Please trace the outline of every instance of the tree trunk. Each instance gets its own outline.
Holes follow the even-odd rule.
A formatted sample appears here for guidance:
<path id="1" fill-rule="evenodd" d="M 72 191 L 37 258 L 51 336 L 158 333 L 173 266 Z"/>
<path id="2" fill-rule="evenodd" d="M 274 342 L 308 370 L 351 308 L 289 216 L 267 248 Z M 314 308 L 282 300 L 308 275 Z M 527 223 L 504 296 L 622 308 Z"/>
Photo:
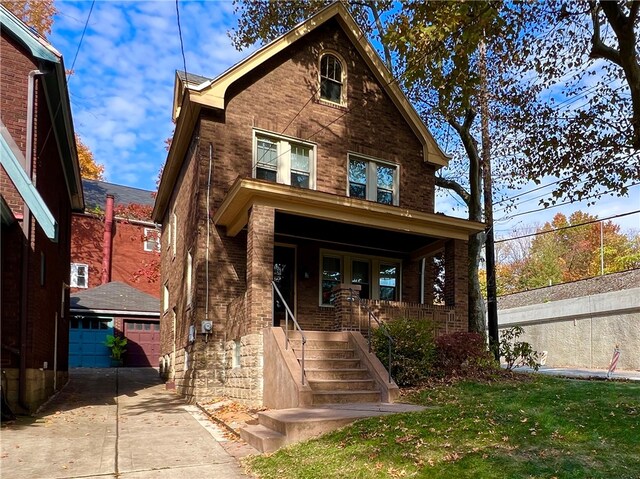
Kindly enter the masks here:
<path id="1" fill-rule="evenodd" d="M 482 193 L 480 169 L 480 156 L 477 142 L 473 137 L 470 130 L 477 113 L 471 107 L 466 113 L 462 125 L 454 119 L 448 119 L 449 124 L 456 130 L 460 137 L 468 157 L 470 166 L 469 173 L 470 189 L 469 194 L 463 197 L 469 209 L 469 219 L 473 221 L 482 221 L 481 197 Z M 469 331 L 486 334 L 485 310 L 484 301 L 481 290 L 478 273 L 481 252 L 485 236 L 484 232 L 480 232 L 470 237 L 468 245 L 469 256 L 468 279 L 468 291 L 469 313 L 468 323 Z"/>

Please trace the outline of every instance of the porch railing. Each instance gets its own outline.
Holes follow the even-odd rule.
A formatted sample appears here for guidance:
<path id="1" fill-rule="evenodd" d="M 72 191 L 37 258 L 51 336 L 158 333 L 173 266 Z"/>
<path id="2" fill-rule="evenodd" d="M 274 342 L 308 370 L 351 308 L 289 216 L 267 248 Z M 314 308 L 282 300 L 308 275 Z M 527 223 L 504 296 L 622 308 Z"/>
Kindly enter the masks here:
<path id="1" fill-rule="evenodd" d="M 350 293 L 349 300 L 352 304 L 357 301 L 360 307 L 364 309 L 367 313 L 368 320 L 367 325 L 367 336 L 369 353 L 372 353 L 372 319 L 376 322 L 378 327 L 383 333 L 386 336 L 388 345 L 388 363 L 387 367 L 388 373 L 388 382 L 392 383 L 392 358 L 394 342 L 385 325 L 377 317 L 370 307 L 358 296 L 353 294 L 353 289 L 349 288 Z"/>
<path id="2" fill-rule="evenodd" d="M 285 309 L 285 349 L 288 349 L 290 340 L 289 339 L 289 328 L 288 323 L 290 317 L 295 330 L 296 328 L 299 332 L 301 337 L 301 379 L 303 386 L 305 383 L 305 350 L 306 338 L 302 329 L 296 319 L 289 306 L 283 297 L 275 282 L 271 281 L 273 292 L 280 298 Z M 274 300 L 273 314 L 275 317 L 275 302 Z"/>

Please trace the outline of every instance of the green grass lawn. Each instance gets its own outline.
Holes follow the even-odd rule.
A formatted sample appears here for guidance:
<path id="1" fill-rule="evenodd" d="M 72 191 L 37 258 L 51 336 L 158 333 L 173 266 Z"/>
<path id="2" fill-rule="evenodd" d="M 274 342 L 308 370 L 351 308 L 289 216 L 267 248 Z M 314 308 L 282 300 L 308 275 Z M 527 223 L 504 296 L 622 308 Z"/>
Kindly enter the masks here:
<path id="1" fill-rule="evenodd" d="M 499 479 L 506 478 L 573 478 L 640 479 L 640 383 L 568 380 L 543 377 L 519 381 L 484 383 L 466 382 L 425 390 L 412 396 L 409 401 L 430 407 L 427 411 L 367 419 L 317 439 L 288 447 L 268 456 L 257 456 L 247 459 L 249 470 L 259 478 L 302 478 L 317 479 L 340 478 L 394 478 L 398 477 Z"/>

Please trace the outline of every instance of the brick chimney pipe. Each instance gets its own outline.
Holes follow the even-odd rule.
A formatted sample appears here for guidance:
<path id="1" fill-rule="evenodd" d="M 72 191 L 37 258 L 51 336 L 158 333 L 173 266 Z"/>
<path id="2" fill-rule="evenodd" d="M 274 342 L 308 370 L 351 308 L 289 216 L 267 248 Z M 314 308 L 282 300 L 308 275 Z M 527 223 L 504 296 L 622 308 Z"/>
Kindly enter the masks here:
<path id="1" fill-rule="evenodd" d="M 110 283 L 111 275 L 112 240 L 114 209 L 114 195 L 107 195 L 106 199 L 105 222 L 104 229 L 103 250 L 102 273 L 102 284 Z"/>

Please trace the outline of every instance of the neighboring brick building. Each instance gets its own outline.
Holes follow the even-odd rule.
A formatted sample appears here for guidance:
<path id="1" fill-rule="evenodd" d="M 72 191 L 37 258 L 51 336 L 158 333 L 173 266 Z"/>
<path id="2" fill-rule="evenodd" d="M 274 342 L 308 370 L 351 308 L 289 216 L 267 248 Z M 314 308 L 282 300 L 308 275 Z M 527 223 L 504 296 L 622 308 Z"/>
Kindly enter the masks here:
<path id="1" fill-rule="evenodd" d="M 0 236 L 1 352 L 2 388 L 11 408 L 20 411 L 33 411 L 66 382 L 68 375 L 68 361 L 69 293 L 68 288 L 70 253 L 71 213 L 83 210 L 83 197 L 63 57 L 48 43 L 0 5 L 1 40 L 0 101 L 1 138 L 0 143 L 0 208 L 2 221 Z"/>
<path id="2" fill-rule="evenodd" d="M 150 221 L 150 214 L 155 200 L 154 192 L 95 180 L 82 180 L 85 200 L 85 212 L 73 214 L 71 260 L 72 268 L 71 289 L 72 293 L 95 287 L 108 281 L 120 281 L 148 294 L 160 298 L 160 283 L 157 265 L 159 261 L 159 226 Z M 110 246 L 105 244 L 105 223 L 107 219 L 107 196 L 113 197 L 113 214 Z M 134 210 L 126 209 L 131 205 L 138 205 Z"/>
<path id="3" fill-rule="evenodd" d="M 176 78 L 173 112 L 176 128 L 154 208 L 154 221 L 163 223 L 161 272 L 163 284 L 161 331 L 164 372 L 180 393 L 198 398 L 223 395 L 254 404 L 262 404 L 267 357 L 266 336 L 272 326 L 284 325 L 285 307 L 280 297 L 273 301 L 272 279 L 304 330 L 332 331 L 353 328 L 350 305 L 338 290 L 355 286 L 366 305 L 388 320 L 405 313 L 434 319 L 442 331 L 467 330 L 467 242 L 469 235 L 482 229 L 483 225 L 434 213 L 434 175 L 448 160 L 342 4 L 338 1 L 214 79 L 179 73 Z M 434 307 L 432 297 L 435 270 L 426 259 L 443 250 L 446 264 L 445 307 Z"/>
<path id="4" fill-rule="evenodd" d="M 159 300 L 160 292 L 159 269 L 160 228 L 149 220 L 154 200 L 154 192 L 95 180 L 82 180 L 86 207 L 84 213 L 74 213 L 72 221 L 70 277 L 72 318 L 70 328 L 70 367 L 109 367 L 109 351 L 104 345 L 107 334 L 125 335 L 129 341 L 128 353 L 124 357 L 126 366 L 157 366 L 159 355 Z M 104 294 L 113 295 L 105 308 Z M 150 302 L 155 304 L 154 308 L 147 306 Z M 143 308 L 136 310 L 136 302 Z M 75 306 L 81 300 L 82 307 Z"/>

